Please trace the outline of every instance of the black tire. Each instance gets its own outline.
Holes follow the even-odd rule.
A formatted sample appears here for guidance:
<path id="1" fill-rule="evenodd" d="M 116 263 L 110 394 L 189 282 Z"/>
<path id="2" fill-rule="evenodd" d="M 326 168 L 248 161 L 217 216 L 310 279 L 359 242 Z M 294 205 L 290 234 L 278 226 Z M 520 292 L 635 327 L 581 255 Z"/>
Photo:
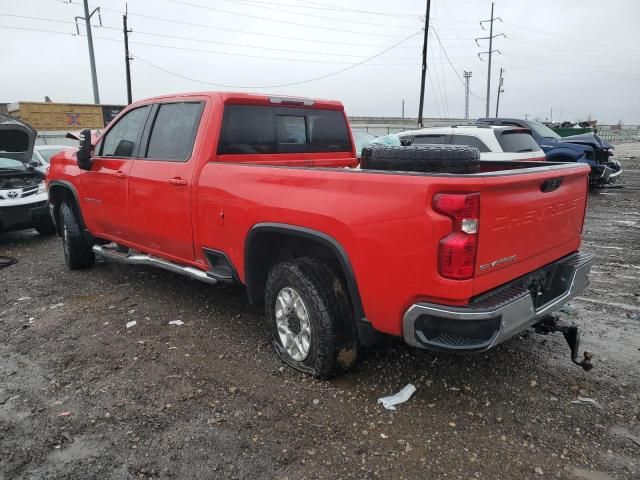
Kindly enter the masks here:
<path id="1" fill-rule="evenodd" d="M 85 237 L 77 214 L 73 205 L 65 201 L 60 206 L 60 214 L 63 245 L 66 264 L 71 270 L 89 268 L 94 264 L 95 258 L 92 246 Z"/>
<path id="2" fill-rule="evenodd" d="M 310 258 L 302 258 L 292 261 L 282 262 L 274 266 L 268 276 L 265 292 L 265 307 L 266 319 L 272 332 L 274 348 L 281 359 L 293 368 L 323 379 L 331 378 L 353 366 L 357 357 L 358 347 L 350 301 L 342 281 L 326 263 Z M 310 338 L 308 355 L 300 362 L 291 356 L 282 342 L 278 329 L 276 318 L 276 307 L 279 293 L 286 289 L 293 289 L 303 301 L 307 312 L 310 325 Z"/>
<path id="3" fill-rule="evenodd" d="M 55 226 L 52 220 L 48 217 L 43 217 L 34 222 L 34 227 L 38 234 L 44 236 L 48 236 L 54 234 L 56 231 Z"/>
<path id="4" fill-rule="evenodd" d="M 462 145 L 424 145 L 402 146 L 391 146 L 379 144 L 370 144 L 363 148 L 360 165 L 362 169 L 373 170 L 425 172 L 434 173 L 477 173 L 480 167 L 479 150 L 473 147 Z"/>

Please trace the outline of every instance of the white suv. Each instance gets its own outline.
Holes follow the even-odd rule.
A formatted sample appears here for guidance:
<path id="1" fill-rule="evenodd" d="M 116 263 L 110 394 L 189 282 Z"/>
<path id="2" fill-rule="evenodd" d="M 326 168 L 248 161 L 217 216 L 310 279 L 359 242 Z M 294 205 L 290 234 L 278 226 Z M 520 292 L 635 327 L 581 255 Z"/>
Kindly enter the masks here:
<path id="1" fill-rule="evenodd" d="M 432 127 L 403 132 L 398 134 L 403 145 L 436 144 L 468 145 L 477 148 L 480 152 L 480 160 L 509 161 L 542 161 L 546 160 L 545 154 L 532 136 L 529 130 L 523 128 L 506 126 L 486 126 L 462 126 Z"/>

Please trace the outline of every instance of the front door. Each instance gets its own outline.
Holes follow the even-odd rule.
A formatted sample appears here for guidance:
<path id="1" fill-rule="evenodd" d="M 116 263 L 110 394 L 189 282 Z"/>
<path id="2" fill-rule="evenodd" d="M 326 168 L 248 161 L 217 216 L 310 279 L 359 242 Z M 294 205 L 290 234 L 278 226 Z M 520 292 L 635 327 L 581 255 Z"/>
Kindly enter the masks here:
<path id="1" fill-rule="evenodd" d="M 186 101 L 159 104 L 154 109 L 145 137 L 143 150 L 134 164 L 129 175 L 129 214 L 139 244 L 148 250 L 173 259 L 190 261 L 194 260 L 191 197 L 192 181 L 197 159 L 193 149 L 203 107 L 203 103 L 198 101 Z"/>
<path id="2" fill-rule="evenodd" d="M 81 176 L 82 187 L 80 193 L 84 220 L 89 230 L 96 235 L 119 240 L 133 241 L 127 202 L 128 179 L 134 160 L 138 153 L 142 134 L 152 106 L 148 105 L 131 110 L 118 120 L 104 135 L 97 146 L 96 153 L 92 160 L 91 170 Z"/>

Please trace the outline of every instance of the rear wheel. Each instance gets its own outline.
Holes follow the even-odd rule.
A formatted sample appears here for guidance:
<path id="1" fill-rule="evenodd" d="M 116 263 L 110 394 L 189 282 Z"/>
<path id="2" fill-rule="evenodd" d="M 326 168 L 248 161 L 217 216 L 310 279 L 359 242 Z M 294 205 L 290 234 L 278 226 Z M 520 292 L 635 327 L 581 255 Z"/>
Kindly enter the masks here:
<path id="1" fill-rule="evenodd" d="M 80 222 L 73 206 L 65 201 L 60 205 L 60 215 L 65 262 L 70 269 L 81 269 L 90 267 L 95 263 L 95 258 L 92 246 L 85 238 Z"/>
<path id="2" fill-rule="evenodd" d="M 266 318 L 272 331 L 274 346 L 281 359 L 294 368 L 321 378 L 331 378 L 354 364 L 357 354 L 357 345 L 349 300 L 341 280 L 326 263 L 310 258 L 302 258 L 277 264 L 269 273 L 265 293 Z"/>

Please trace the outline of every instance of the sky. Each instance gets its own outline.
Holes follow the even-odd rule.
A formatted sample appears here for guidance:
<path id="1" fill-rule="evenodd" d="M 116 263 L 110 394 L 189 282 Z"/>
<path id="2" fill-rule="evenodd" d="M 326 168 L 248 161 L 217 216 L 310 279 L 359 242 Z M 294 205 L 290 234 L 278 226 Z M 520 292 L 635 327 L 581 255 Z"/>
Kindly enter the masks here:
<path id="1" fill-rule="evenodd" d="M 128 0 L 133 101 L 156 95 L 186 91 L 231 90 L 336 99 L 344 103 L 348 114 L 362 116 L 400 116 L 404 99 L 406 117 L 418 116 L 422 49 L 426 0 Z M 602 124 L 640 124 L 640 0 L 500 0 L 495 2 L 494 34 L 506 34 L 495 39 L 490 92 L 490 113 L 495 116 L 499 71 L 504 68 L 504 90 L 500 98 L 500 116 L 576 121 L 591 118 Z M 93 97 L 86 34 L 82 20 L 77 36 L 74 17 L 83 15 L 82 0 L 0 0 L 0 61 L 1 68 L 0 102 L 43 101 L 45 95 L 58 102 L 92 103 Z M 470 118 L 485 117 L 488 61 L 477 54 L 488 50 L 488 41 L 474 39 L 490 35 L 478 22 L 490 18 L 490 0 L 431 0 L 424 117 L 464 118 L 463 71 L 471 71 Z M 102 28 L 97 13 L 92 19 L 100 98 L 102 104 L 126 104 L 125 66 L 122 28 L 123 0 L 92 0 L 91 9 L 101 6 Z"/>

